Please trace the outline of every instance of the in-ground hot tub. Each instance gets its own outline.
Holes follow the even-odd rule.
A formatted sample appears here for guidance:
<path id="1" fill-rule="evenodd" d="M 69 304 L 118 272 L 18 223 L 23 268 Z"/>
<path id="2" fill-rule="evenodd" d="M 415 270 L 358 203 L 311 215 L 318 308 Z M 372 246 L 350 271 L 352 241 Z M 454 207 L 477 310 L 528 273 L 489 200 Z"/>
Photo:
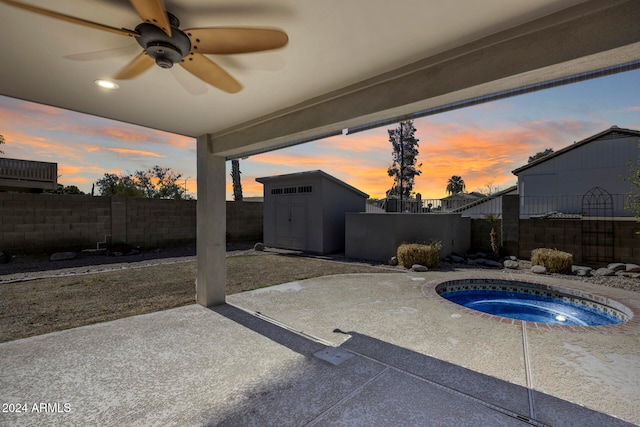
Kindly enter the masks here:
<path id="1" fill-rule="evenodd" d="M 573 289 L 563 288 L 520 281 L 493 279 L 461 279 L 443 282 L 436 286 L 436 292 L 443 298 L 468 308 L 493 315 L 532 322 L 579 326 L 599 326 L 616 324 L 629 320 L 633 315 L 631 310 L 619 302 Z"/>

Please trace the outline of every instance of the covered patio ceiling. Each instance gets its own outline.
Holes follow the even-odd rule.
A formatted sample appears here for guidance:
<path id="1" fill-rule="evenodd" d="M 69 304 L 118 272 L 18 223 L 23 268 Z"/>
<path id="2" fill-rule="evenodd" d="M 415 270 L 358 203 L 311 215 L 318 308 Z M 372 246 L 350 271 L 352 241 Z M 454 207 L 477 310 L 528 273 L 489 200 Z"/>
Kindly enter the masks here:
<path id="1" fill-rule="evenodd" d="M 165 0 L 166 8 L 181 20 L 180 28 L 248 26 L 279 28 L 287 33 L 290 41 L 284 48 L 261 53 L 209 56 L 242 84 L 244 90 L 232 95 L 206 85 L 180 67 L 167 70 L 154 66 L 136 79 L 118 81 L 120 88 L 111 92 L 94 85 L 96 79 L 109 79 L 142 50 L 133 39 L 26 12 L 0 2 L 0 33 L 4 60 L 0 69 L 0 94 L 194 137 L 207 135 L 211 154 L 232 158 L 316 139 L 376 123 L 394 121 L 424 111 L 523 87 L 640 60 L 640 2 L 633 0 L 482 0 L 427 1 L 423 0 L 332 0 L 322 1 L 272 0 L 266 3 L 253 0 Z M 95 0 L 23 0 L 29 4 L 119 28 L 133 29 L 141 20 L 128 0 L 99 1 Z"/>

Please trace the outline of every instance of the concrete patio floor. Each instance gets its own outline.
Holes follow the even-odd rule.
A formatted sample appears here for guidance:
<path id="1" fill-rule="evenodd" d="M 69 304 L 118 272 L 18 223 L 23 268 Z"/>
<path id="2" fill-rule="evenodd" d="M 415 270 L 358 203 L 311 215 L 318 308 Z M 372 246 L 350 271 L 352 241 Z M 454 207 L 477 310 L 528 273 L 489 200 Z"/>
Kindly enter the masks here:
<path id="1" fill-rule="evenodd" d="M 449 272 L 359 274 L 316 278 L 229 296 L 228 304 L 210 309 L 194 305 L 0 344 L 0 425 L 123 425 L 202 426 L 514 426 L 537 425 L 566 426 L 622 426 L 640 423 L 640 294 L 551 277 L 512 275 L 506 271 L 466 270 Z M 549 327 L 472 313 L 433 295 L 431 280 L 464 277 L 489 277 L 527 279 L 585 290 L 622 302 L 636 314 L 632 320 L 621 325 L 592 328 Z"/>

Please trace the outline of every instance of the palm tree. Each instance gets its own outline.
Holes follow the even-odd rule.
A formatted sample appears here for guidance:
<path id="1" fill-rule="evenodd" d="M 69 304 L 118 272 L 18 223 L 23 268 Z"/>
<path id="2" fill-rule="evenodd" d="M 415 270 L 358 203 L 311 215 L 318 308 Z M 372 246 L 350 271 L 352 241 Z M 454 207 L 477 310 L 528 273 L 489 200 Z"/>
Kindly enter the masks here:
<path id="1" fill-rule="evenodd" d="M 241 174 L 239 166 L 239 160 L 235 159 L 236 160 L 232 160 L 232 170 L 231 174 L 233 187 L 233 193 L 234 201 L 243 201 L 242 187 L 241 183 L 240 174 Z"/>
<path id="2" fill-rule="evenodd" d="M 464 181 L 461 176 L 458 176 L 454 175 L 448 180 L 448 184 L 446 188 L 447 193 L 452 195 L 457 194 L 463 192 L 466 188 L 465 182 Z"/>

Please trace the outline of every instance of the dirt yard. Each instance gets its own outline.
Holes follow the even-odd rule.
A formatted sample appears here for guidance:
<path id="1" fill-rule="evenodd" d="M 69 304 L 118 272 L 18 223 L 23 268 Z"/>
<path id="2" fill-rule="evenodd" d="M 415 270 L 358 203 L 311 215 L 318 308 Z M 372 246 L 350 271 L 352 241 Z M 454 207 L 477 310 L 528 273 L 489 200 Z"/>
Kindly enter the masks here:
<path id="1" fill-rule="evenodd" d="M 196 263 L 192 261 L 65 277 L 58 277 L 0 284 L 0 343 L 36 335 L 187 305 L 195 302 Z M 233 256 L 227 258 L 227 294 L 231 294 L 292 281 L 333 274 L 390 272 L 388 270 L 362 264 L 353 264 L 287 255 L 267 254 L 258 256 Z"/>

